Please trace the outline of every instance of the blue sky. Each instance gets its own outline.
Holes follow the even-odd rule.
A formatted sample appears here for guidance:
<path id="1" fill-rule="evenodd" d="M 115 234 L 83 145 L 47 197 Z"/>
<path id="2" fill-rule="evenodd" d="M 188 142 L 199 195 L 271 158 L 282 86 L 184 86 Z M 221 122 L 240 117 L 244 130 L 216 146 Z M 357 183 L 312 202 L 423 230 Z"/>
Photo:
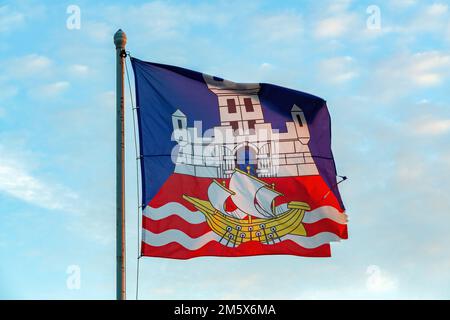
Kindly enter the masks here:
<path id="1" fill-rule="evenodd" d="M 139 298 L 221 299 L 232 298 L 250 299 L 422 298 L 450 299 L 450 199 L 450 150 L 448 146 L 450 135 L 450 2 L 409 0 L 386 1 L 199 1 L 60 1 L 1 1 L 0 6 L 0 214 L 0 299 L 80 299 L 84 298 L 111 299 L 115 298 L 115 156 L 115 75 L 113 34 L 120 26 L 128 35 L 128 50 L 140 59 L 182 66 L 239 82 L 270 82 L 318 95 L 327 100 L 333 122 L 333 147 L 338 173 L 349 177 L 349 181 L 340 185 L 349 218 L 349 240 L 332 245 L 333 258 L 313 259 L 283 256 L 226 259 L 222 258 L 201 258 L 187 261 L 141 258 Z M 127 111 L 127 181 L 128 297 L 134 299 L 136 284 L 137 228 L 136 172 L 130 107 Z M 70 30 L 66 26 L 68 5 L 77 5 L 81 11 L 81 29 Z M 67 288 L 68 266 L 78 266 L 81 273 L 79 290 Z M 372 5 L 378 6 L 381 16 L 380 29 L 369 28 L 367 8 Z"/>

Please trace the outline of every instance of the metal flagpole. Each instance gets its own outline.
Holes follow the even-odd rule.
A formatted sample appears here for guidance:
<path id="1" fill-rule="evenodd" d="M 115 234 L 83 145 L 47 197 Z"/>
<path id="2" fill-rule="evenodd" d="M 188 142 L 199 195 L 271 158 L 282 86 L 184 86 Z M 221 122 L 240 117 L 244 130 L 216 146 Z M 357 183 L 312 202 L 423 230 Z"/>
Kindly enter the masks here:
<path id="1" fill-rule="evenodd" d="M 125 172 L 124 163 L 125 150 L 124 139 L 124 67 L 126 54 L 125 49 L 127 39 L 125 33 L 120 29 L 114 34 L 114 41 L 116 49 L 116 254 L 117 258 L 116 269 L 116 300 L 126 300 L 126 281 L 125 264 L 126 260 L 125 239 L 125 181 L 124 176 Z"/>

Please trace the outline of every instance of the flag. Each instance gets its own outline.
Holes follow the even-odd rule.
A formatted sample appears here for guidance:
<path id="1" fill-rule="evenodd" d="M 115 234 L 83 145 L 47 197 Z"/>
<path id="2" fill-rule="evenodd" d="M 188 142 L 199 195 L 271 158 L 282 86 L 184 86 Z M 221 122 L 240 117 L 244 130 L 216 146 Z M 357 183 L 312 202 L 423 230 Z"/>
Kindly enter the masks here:
<path id="1" fill-rule="evenodd" d="M 284 254 L 313 257 L 327 257 L 331 255 L 330 242 L 347 239 L 347 219 L 337 185 L 336 169 L 331 148 L 330 117 L 325 100 L 306 93 L 266 83 L 237 83 L 183 68 L 132 59 L 135 80 L 139 137 L 143 216 L 142 221 L 142 256 L 187 259 L 202 256 L 242 256 Z"/>

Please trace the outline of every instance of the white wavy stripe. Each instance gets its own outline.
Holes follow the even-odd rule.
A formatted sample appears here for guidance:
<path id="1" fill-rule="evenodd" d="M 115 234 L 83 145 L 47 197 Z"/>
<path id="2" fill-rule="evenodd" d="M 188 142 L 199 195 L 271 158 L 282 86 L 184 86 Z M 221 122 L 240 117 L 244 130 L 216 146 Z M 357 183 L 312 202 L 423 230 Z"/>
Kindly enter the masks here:
<path id="1" fill-rule="evenodd" d="M 149 206 L 146 207 L 143 212 L 144 216 L 145 216 L 153 220 L 160 220 L 166 218 L 171 215 L 176 215 L 180 217 L 190 224 L 198 224 L 206 221 L 205 216 L 199 211 L 192 212 L 185 207 L 179 203 L 175 202 L 170 202 L 158 208 L 153 208 Z"/>
<path id="2" fill-rule="evenodd" d="M 153 246 L 163 246 L 168 244 L 172 242 L 176 242 L 181 245 L 187 249 L 192 250 L 196 250 L 200 248 L 206 244 L 211 241 L 219 241 L 221 237 L 212 231 L 208 232 L 197 238 L 191 238 L 186 234 L 179 230 L 173 229 L 168 230 L 158 234 L 156 234 L 144 229 L 143 232 L 143 236 L 142 240 L 147 244 Z"/>
<path id="3" fill-rule="evenodd" d="M 328 219 L 332 220 L 337 223 L 342 224 L 347 224 L 348 218 L 348 216 L 344 213 L 340 212 L 335 208 L 331 206 L 324 206 L 317 208 L 314 210 L 305 212 L 305 215 L 302 222 L 305 223 L 313 223 L 323 219 Z"/>
<path id="4" fill-rule="evenodd" d="M 209 232 L 197 238 L 191 238 L 186 234 L 179 230 L 172 229 L 161 233 L 155 234 L 147 230 L 144 230 L 142 240 L 148 245 L 160 247 L 168 244 L 172 242 L 176 242 L 188 250 L 196 250 L 202 247 L 212 241 L 219 241 L 220 237 L 212 231 Z M 292 235 L 286 235 L 280 240 L 290 240 L 302 247 L 308 249 L 313 249 L 330 242 L 340 241 L 340 237 L 330 232 L 323 232 L 310 237 Z M 223 240 L 221 244 L 225 245 L 225 240 Z"/>
<path id="5" fill-rule="evenodd" d="M 342 239 L 341 238 L 335 234 L 330 232 L 322 232 L 310 237 L 299 236 L 295 235 L 290 235 L 290 234 L 282 237 L 281 240 L 290 240 L 305 248 L 310 249 L 315 248 L 327 243 L 334 242 L 338 242 Z"/>
<path id="6" fill-rule="evenodd" d="M 142 213 L 147 217 L 153 220 L 160 220 L 166 218 L 171 215 L 177 215 L 190 224 L 198 224 L 206 221 L 205 216 L 199 211 L 192 212 L 179 203 L 175 202 L 170 202 L 158 208 L 154 208 L 147 206 Z M 303 219 L 303 223 L 313 223 L 325 219 L 329 219 L 340 224 L 347 224 L 348 218 L 346 214 L 340 212 L 335 208 L 331 206 L 322 206 L 314 210 L 305 212 L 305 215 Z"/>

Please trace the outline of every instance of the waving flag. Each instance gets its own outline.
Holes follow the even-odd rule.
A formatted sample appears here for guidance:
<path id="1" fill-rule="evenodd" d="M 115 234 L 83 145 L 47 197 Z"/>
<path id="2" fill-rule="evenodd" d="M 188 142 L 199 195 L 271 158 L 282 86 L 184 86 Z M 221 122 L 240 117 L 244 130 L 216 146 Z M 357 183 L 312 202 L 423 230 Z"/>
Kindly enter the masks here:
<path id="1" fill-rule="evenodd" d="M 245 256 L 271 254 L 285 254 L 316 257 L 330 257 L 330 242 L 347 238 L 347 220 L 337 186 L 335 165 L 331 149 L 330 117 L 324 100 L 309 94 L 265 83 L 236 83 L 205 74 L 177 67 L 147 62 L 131 58 L 135 76 L 141 159 L 143 215 L 142 255 L 147 256 L 186 259 L 201 256 Z"/>

